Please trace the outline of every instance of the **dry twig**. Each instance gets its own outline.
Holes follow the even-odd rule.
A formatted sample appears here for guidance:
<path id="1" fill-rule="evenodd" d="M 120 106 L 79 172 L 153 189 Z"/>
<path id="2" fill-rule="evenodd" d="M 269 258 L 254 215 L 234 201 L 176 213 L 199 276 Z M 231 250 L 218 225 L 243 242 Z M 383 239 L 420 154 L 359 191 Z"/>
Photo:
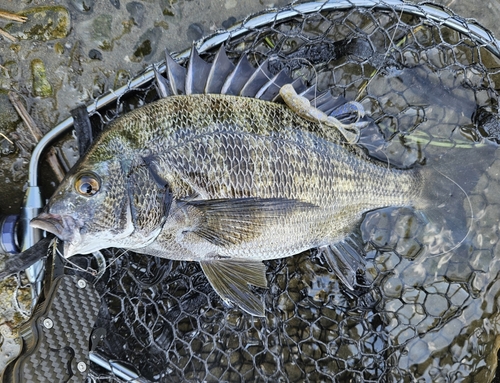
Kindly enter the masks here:
<path id="1" fill-rule="evenodd" d="M 0 18 L 5 18 L 3 19 L 11 20 L 19 22 L 25 22 L 27 21 L 27 17 L 14 14 L 7 11 L 0 11 Z"/>
<path id="2" fill-rule="evenodd" d="M 65 173 L 61 166 L 59 161 L 58 161 L 56 149 L 52 146 L 49 150 L 46 158 L 58 181 L 60 182 L 64 179 Z"/>
<path id="3" fill-rule="evenodd" d="M 38 127 L 32 118 L 29 114 L 20 100 L 18 95 L 12 91 L 8 93 L 9 99 L 29 130 L 31 134 L 37 143 L 43 136 L 43 134 Z"/>
<path id="4" fill-rule="evenodd" d="M 19 22 L 23 23 L 27 21 L 27 17 L 14 14 L 7 11 L 4 11 L 0 10 L 0 18 Z M 12 42 L 16 42 L 17 40 L 16 38 L 6 31 L 4 29 L 0 28 L 0 35 L 12 41 Z"/>
<path id="5" fill-rule="evenodd" d="M 16 38 L 1 28 L 0 29 L 0 35 L 3 36 L 8 39 L 12 41 L 12 42 L 16 42 L 17 40 Z"/>
<path id="6" fill-rule="evenodd" d="M 9 99 L 25 124 L 28 128 L 31 134 L 37 143 L 43 136 L 43 134 L 27 111 L 26 109 L 20 100 L 18 95 L 13 92 L 9 92 L 8 95 Z M 47 156 L 47 160 L 54 173 L 59 181 L 63 179 L 65 173 L 60 164 L 57 158 L 55 150 L 50 150 Z"/>
<path id="7" fill-rule="evenodd" d="M 1 136 L 6 140 L 13 145 L 14 144 L 13 141 L 12 141 L 4 134 L 0 132 L 0 136 Z"/>

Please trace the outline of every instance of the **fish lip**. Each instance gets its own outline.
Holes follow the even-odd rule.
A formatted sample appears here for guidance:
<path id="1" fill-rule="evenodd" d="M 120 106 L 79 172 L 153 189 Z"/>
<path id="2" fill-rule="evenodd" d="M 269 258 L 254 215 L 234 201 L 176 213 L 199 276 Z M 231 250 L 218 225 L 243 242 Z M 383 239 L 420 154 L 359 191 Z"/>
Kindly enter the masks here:
<path id="1" fill-rule="evenodd" d="M 38 228 L 54 234 L 60 239 L 66 242 L 74 243 L 75 241 L 79 239 L 80 225 L 70 216 L 48 213 L 41 213 L 30 221 L 30 226 L 34 228 Z"/>

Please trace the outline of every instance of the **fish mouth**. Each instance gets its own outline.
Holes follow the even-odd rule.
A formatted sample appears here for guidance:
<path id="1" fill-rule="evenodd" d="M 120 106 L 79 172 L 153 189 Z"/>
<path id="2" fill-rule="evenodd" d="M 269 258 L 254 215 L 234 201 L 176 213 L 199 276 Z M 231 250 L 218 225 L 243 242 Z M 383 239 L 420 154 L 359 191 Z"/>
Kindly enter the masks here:
<path id="1" fill-rule="evenodd" d="M 30 221 L 30 226 L 36 228 L 52 233 L 65 242 L 73 243 L 80 238 L 79 233 L 80 226 L 71 216 L 63 216 L 58 214 L 42 213 Z"/>

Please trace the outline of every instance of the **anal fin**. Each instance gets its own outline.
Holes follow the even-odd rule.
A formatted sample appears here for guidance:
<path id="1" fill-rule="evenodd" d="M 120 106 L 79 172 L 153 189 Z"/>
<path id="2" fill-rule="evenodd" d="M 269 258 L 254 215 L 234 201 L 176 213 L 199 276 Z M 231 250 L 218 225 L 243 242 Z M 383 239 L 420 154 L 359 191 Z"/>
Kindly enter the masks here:
<path id="1" fill-rule="evenodd" d="M 244 259 L 217 259 L 199 262 L 208 280 L 214 289 L 225 302 L 231 302 L 237 305 L 246 312 L 256 316 L 264 316 L 264 305 L 259 297 L 254 294 L 249 288 L 249 284 L 263 288 L 267 288 L 266 270 L 265 265 L 260 261 L 256 261 Z"/>
<path id="2" fill-rule="evenodd" d="M 361 251 L 352 240 L 347 239 L 327 246 L 320 247 L 319 250 L 323 256 L 328 265 L 333 271 L 341 282 L 350 290 L 354 290 L 357 284 L 357 274 L 358 270 L 364 270 L 366 263 L 364 259 L 360 254 Z"/>

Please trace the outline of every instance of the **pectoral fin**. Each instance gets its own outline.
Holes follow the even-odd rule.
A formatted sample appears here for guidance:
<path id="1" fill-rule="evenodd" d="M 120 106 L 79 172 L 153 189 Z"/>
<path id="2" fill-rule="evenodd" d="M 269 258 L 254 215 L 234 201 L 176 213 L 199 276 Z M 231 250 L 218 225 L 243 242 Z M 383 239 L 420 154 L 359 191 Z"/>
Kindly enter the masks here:
<path id="1" fill-rule="evenodd" d="M 262 231 L 267 229 L 273 225 L 279 224 L 279 220 L 288 214 L 292 214 L 316 208 L 315 205 L 297 200 L 278 198 L 263 199 L 259 198 L 240 198 L 238 199 L 226 199 L 198 200 L 186 202 L 186 204 L 196 208 L 199 214 L 199 221 L 193 232 L 199 236 L 218 246 L 228 246 L 242 243 L 260 235 Z"/>
<path id="2" fill-rule="evenodd" d="M 199 262 L 207 278 L 214 289 L 226 303 L 233 303 L 237 305 L 246 312 L 256 316 L 264 316 L 264 305 L 259 297 L 258 297 L 249 289 L 249 284 L 263 288 L 267 288 L 266 270 L 263 262 L 241 259 L 222 259 Z"/>

